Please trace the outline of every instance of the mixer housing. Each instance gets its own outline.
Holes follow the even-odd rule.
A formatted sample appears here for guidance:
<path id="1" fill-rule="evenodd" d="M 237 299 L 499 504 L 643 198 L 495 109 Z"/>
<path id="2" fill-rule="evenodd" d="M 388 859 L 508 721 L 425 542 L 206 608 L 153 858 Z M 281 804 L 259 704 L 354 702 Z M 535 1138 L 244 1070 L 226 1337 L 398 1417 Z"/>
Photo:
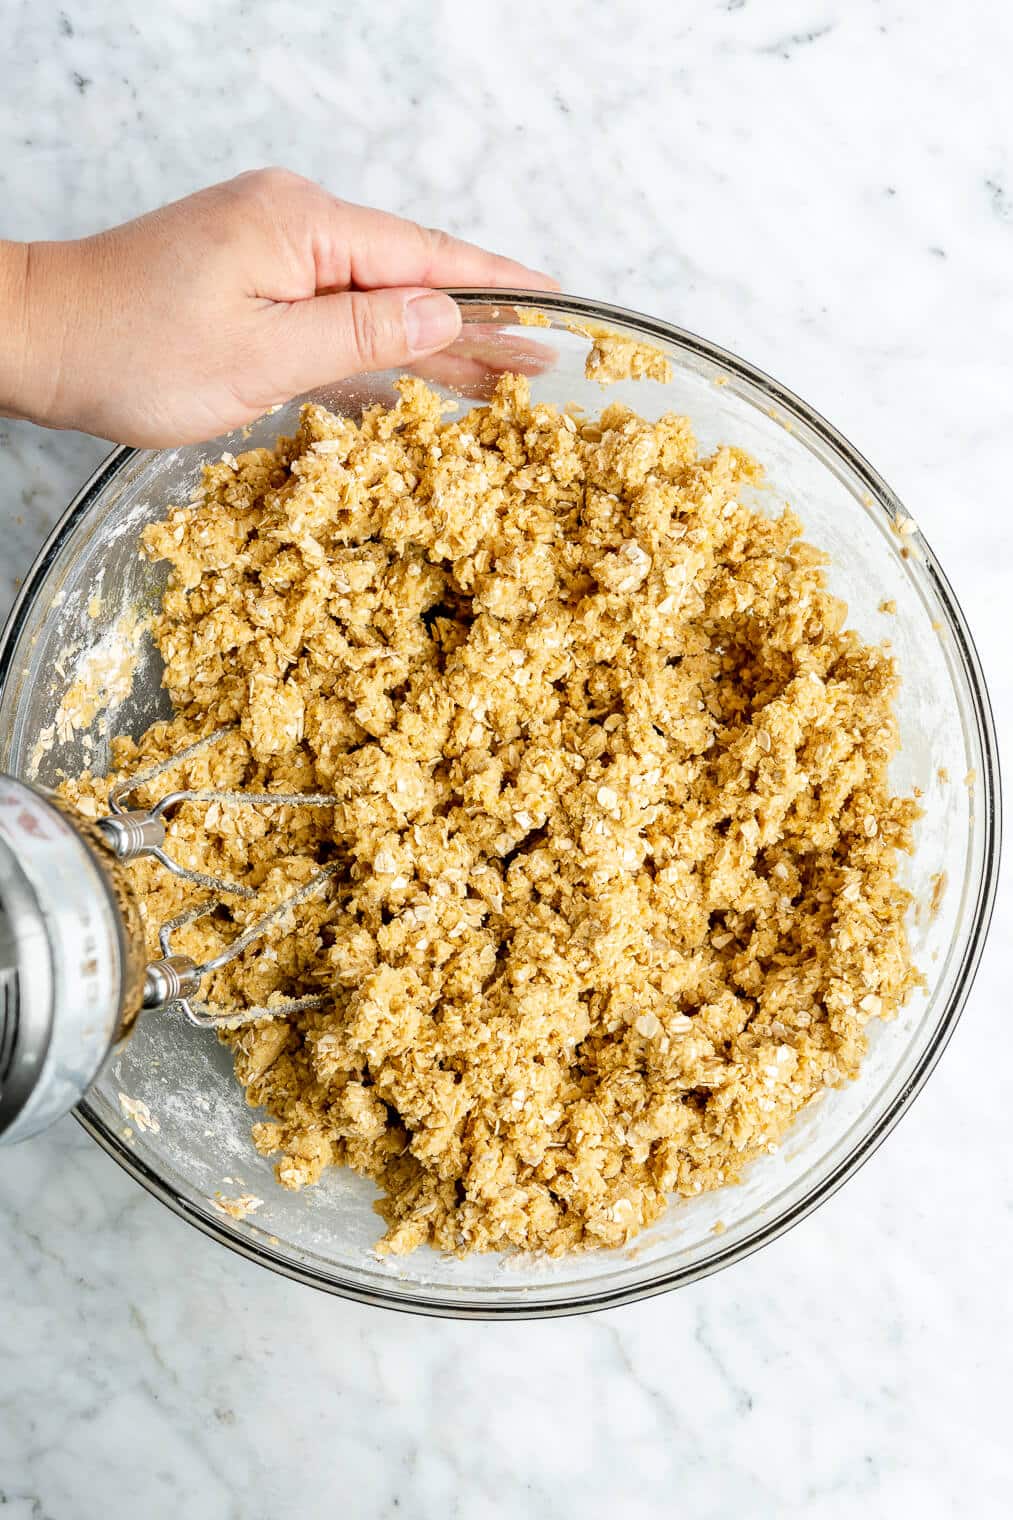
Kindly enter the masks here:
<path id="1" fill-rule="evenodd" d="M 39 791 L 19 780 L 0 774 L 0 1139 L 6 1142 L 25 1138 L 42 1130 L 74 1106 L 92 1082 L 135 1010 L 125 1008 L 131 953 L 111 877 L 98 849 Z"/>

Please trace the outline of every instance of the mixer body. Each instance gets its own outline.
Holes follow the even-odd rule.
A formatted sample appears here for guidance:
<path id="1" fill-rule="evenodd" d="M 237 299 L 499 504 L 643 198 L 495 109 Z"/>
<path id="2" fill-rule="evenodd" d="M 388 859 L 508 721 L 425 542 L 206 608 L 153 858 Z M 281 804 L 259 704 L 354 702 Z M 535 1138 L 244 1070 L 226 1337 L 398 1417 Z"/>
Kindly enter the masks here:
<path id="1" fill-rule="evenodd" d="M 41 1131 L 74 1106 L 90 1086 L 114 1044 L 136 1015 L 136 959 L 143 949 L 130 943 L 104 849 L 71 823 L 48 797 L 20 780 L 0 774 L 0 1142 L 19 1140 Z"/>

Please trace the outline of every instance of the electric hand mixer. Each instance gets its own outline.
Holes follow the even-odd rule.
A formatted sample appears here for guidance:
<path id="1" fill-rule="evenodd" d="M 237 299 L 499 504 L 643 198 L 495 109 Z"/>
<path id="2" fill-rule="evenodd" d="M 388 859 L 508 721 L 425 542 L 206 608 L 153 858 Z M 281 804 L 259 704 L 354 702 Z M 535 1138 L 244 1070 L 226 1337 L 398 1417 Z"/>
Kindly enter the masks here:
<path id="1" fill-rule="evenodd" d="M 18 1140 L 42 1130 L 75 1105 L 94 1080 L 112 1047 L 129 1031 L 139 1011 L 178 1007 L 192 1024 L 205 1028 L 229 1027 L 321 1005 L 327 998 L 319 994 L 243 1009 L 216 1009 L 196 1000 L 202 983 L 304 902 L 325 890 L 339 867 L 329 864 L 258 918 L 215 958 L 199 963 L 172 950 L 173 932 L 220 907 L 224 896 L 253 898 L 256 889 L 183 866 L 165 853 L 166 818 L 184 802 L 217 801 L 251 807 L 333 806 L 338 799 L 326 794 L 261 793 L 213 789 L 171 791 L 149 808 L 127 808 L 129 797 L 169 769 L 209 747 L 231 730 L 221 727 L 178 754 L 112 789 L 109 815 L 93 823 L 77 816 L 64 802 L 20 780 L 0 774 L 0 1142 Z M 159 929 L 160 958 L 146 963 L 141 920 L 132 891 L 118 863 L 150 855 L 172 873 L 215 895 L 191 906 Z"/>

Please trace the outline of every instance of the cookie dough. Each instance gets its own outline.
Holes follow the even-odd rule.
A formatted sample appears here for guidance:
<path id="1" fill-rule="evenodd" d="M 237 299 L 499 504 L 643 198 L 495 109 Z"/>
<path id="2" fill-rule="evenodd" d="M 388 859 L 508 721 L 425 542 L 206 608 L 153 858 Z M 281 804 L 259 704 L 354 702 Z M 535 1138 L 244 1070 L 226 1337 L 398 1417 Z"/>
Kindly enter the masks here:
<path id="1" fill-rule="evenodd" d="M 259 897 L 189 926 L 180 945 L 203 959 L 325 862 L 341 862 L 333 893 L 307 903 L 209 987 L 209 1000 L 228 1007 L 325 991 L 328 1006 L 224 1033 L 250 1104 L 265 1111 L 252 1136 L 286 1188 L 311 1186 L 331 1166 L 350 1165 L 377 1183 L 385 1251 L 568 1250 L 621 1246 L 677 1199 L 734 1182 L 751 1159 L 774 1147 L 811 1097 L 858 1074 L 868 1020 L 892 1015 L 917 984 L 903 923 L 910 898 L 897 879 L 898 852 L 909 849 L 917 804 L 892 793 L 887 768 L 897 745 L 894 661 L 845 626 L 846 607 L 826 589 L 825 555 L 802 539 L 794 513 L 760 511 L 758 466 L 732 446 L 701 458 L 686 418 L 670 414 L 653 423 L 616 404 L 591 423 L 531 400 L 525 380 L 504 376 L 489 404 L 458 417 L 419 380 L 403 379 L 396 406 L 370 408 L 358 423 L 308 405 L 295 436 L 210 466 L 198 493 L 145 533 L 145 551 L 173 567 L 155 633 L 177 717 L 115 744 L 116 774 L 135 772 L 223 724 L 236 725 L 214 748 L 173 770 L 159 785 L 329 791 L 340 799 L 333 810 L 186 804 L 170 823 L 168 849 L 185 862 L 256 885 Z M 131 867 L 150 930 L 179 911 L 193 891 L 148 861 Z M 103 809 L 109 781 L 85 775 L 66 791 L 92 817 Z"/>

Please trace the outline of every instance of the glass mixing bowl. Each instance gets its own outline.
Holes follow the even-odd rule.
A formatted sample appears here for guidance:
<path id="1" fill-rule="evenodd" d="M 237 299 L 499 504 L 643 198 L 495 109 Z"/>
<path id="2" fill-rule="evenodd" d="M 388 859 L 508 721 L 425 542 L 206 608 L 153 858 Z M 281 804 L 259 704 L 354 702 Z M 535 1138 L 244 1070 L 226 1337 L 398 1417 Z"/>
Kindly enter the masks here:
<path id="1" fill-rule="evenodd" d="M 924 1083 L 954 1028 L 980 956 L 995 890 L 999 839 L 999 790 L 994 733 L 983 678 L 964 617 L 932 553 L 893 493 L 849 443 L 801 401 L 741 360 L 662 322 L 568 296 L 457 291 L 466 326 L 435 378 L 478 390 L 491 370 L 526 364 L 532 342 L 542 345 L 534 398 L 599 411 L 605 399 L 622 401 L 651 418 L 669 410 L 689 415 L 704 450 L 723 441 L 744 447 L 764 464 L 771 506 L 790 500 L 811 539 L 832 554 L 831 587 L 849 603 L 851 623 L 869 640 L 890 637 L 903 678 L 899 715 L 903 746 L 892 771 L 898 790 L 921 789 L 924 814 L 905 876 L 918 901 L 909 918 L 913 951 L 928 983 L 896 1020 L 869 1025 L 870 1049 L 859 1079 L 808 1107 L 780 1151 L 753 1164 L 742 1184 L 671 1207 L 666 1216 L 628 1247 L 551 1262 L 481 1256 L 458 1261 L 424 1249 L 407 1258 L 377 1258 L 371 1251 L 379 1230 L 370 1183 L 340 1168 L 300 1195 L 281 1189 L 248 1138 L 252 1119 L 223 1046 L 170 1013 L 145 1016 L 80 1106 L 77 1117 L 101 1145 L 154 1195 L 203 1231 L 265 1266 L 316 1286 L 378 1305 L 456 1316 L 527 1317 L 604 1307 L 685 1284 L 745 1256 L 817 1207 L 873 1152 Z M 155 649 L 144 639 L 131 691 L 114 695 L 108 712 L 87 734 L 58 732 L 50 749 L 38 745 L 74 676 L 101 663 L 124 637 L 122 616 L 157 605 L 166 567 L 142 562 L 136 551 L 141 528 L 191 493 L 205 461 L 291 431 L 299 406 L 296 401 L 229 441 L 159 452 L 117 448 L 73 501 L 31 570 L 0 645 L 0 767 L 44 783 L 106 762 L 108 732 L 139 732 L 168 710 Z M 672 360 L 671 384 L 621 382 L 606 392 L 583 376 L 588 340 L 567 325 L 590 321 L 659 346 Z M 350 415 L 389 393 L 394 373 L 344 381 L 316 397 Z M 143 1133 L 124 1123 L 119 1093 L 146 1102 L 160 1127 Z M 264 1201 L 254 1215 L 233 1220 L 215 1199 L 250 1193 Z M 544 330 L 518 324 L 521 307 L 534 307 L 551 319 Z M 934 884 L 947 883 L 937 913 L 928 911 Z M 897 604 L 894 617 L 877 610 L 885 598 Z"/>

